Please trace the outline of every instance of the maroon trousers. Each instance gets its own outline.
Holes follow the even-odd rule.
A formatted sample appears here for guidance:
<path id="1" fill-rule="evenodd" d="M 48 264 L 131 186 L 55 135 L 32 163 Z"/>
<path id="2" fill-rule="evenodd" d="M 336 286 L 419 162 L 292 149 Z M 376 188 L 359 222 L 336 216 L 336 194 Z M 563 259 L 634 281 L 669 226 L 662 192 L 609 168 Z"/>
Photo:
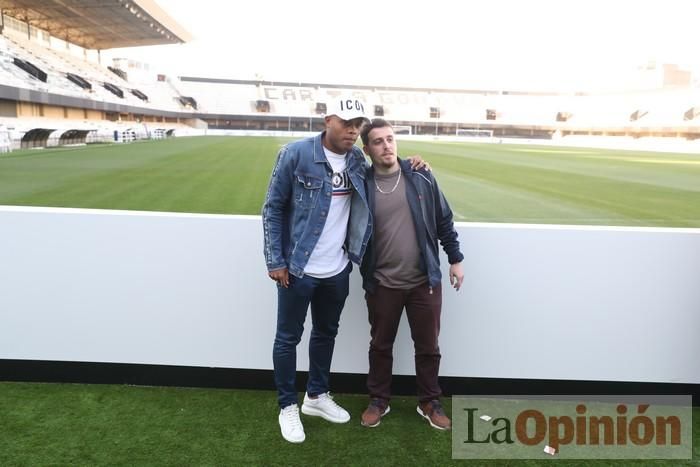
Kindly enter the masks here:
<path id="1" fill-rule="evenodd" d="M 371 337 L 369 353 L 369 369 L 367 384 L 370 398 L 390 400 L 393 362 L 393 346 L 398 329 L 402 312 L 405 307 L 415 351 L 415 365 L 418 397 L 420 402 L 439 399 L 441 392 L 438 382 L 439 367 L 441 356 L 438 343 L 442 297 L 440 284 L 432 289 L 426 283 L 408 290 L 386 288 L 378 285 L 374 294 L 365 293 L 365 297 L 367 302 Z"/>

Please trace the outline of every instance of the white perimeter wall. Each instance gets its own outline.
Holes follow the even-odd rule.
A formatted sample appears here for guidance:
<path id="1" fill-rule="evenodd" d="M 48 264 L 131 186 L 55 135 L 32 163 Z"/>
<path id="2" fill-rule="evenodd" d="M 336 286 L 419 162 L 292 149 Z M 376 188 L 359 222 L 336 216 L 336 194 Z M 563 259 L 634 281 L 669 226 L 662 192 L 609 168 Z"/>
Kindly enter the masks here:
<path id="1" fill-rule="evenodd" d="M 233 368 L 270 369 L 276 314 L 276 286 L 267 278 L 263 258 L 261 219 L 256 216 L 199 215 L 65 209 L 0 207 L 0 359 L 22 359 L 159 364 Z M 700 383 L 700 229 L 611 228 L 461 223 L 457 226 L 465 255 L 465 285 L 459 293 L 445 287 L 441 340 L 443 376 Z M 368 325 L 358 269 L 351 276 L 351 293 L 344 311 L 333 364 L 334 372 L 364 373 L 367 369 Z M 395 374 L 413 374 L 412 344 L 404 316 L 395 348 Z M 298 368 L 306 370 L 309 321 L 299 350 Z"/>

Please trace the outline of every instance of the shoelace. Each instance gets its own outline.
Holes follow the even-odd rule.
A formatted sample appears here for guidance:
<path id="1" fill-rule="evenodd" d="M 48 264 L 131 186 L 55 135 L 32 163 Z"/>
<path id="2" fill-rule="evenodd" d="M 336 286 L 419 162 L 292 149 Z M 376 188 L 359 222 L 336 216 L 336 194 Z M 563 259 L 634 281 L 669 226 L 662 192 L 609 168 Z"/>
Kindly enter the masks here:
<path id="1" fill-rule="evenodd" d="M 439 415 L 445 415 L 443 410 L 439 401 L 431 401 L 430 404 L 432 413 L 435 413 Z"/>
<path id="2" fill-rule="evenodd" d="M 383 411 L 386 407 L 385 402 L 380 399 L 372 399 L 369 405 L 377 408 L 381 411 Z"/>
<path id="3" fill-rule="evenodd" d="M 301 422 L 299 415 L 299 410 L 297 406 L 292 406 L 284 410 L 284 415 L 289 425 L 294 429 L 300 428 L 302 427 Z"/>
<path id="4" fill-rule="evenodd" d="M 318 397 L 319 400 L 325 400 L 335 409 L 336 409 L 340 408 L 338 404 L 334 402 L 333 396 L 329 393 L 323 393 L 325 394 L 320 394 Z"/>

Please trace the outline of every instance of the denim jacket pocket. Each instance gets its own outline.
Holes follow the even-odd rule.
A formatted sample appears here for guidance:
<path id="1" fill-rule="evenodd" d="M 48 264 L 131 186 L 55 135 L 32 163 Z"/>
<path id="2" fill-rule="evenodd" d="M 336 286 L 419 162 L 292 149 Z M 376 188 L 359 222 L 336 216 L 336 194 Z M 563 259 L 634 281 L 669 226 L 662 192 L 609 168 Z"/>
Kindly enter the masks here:
<path id="1" fill-rule="evenodd" d="M 323 179 L 314 175 L 299 172 L 295 172 L 296 181 L 294 189 L 294 194 L 295 204 L 299 207 L 306 209 L 313 207 L 323 185 Z"/>

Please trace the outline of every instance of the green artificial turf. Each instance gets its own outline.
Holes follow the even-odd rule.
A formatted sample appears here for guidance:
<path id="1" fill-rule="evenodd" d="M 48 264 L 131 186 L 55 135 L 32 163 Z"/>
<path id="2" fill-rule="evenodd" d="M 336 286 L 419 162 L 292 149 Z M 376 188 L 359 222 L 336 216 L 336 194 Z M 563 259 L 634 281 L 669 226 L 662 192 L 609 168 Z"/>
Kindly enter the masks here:
<path id="1" fill-rule="evenodd" d="M 602 149 L 584 149 L 502 144 L 450 144 L 412 143 L 401 145 L 414 153 L 424 154 L 434 167 L 437 178 L 458 218 L 477 221 L 558 224 L 631 225 L 691 227 L 700 226 L 700 155 L 648 153 Z"/>
<path id="2" fill-rule="evenodd" d="M 393 398 L 391 411 L 377 428 L 364 428 L 358 422 L 367 401 L 366 396 L 341 394 L 335 398 L 350 411 L 352 418 L 348 424 L 335 425 L 318 418 L 302 415 L 307 437 L 303 444 L 291 444 L 282 439 L 278 428 L 276 394 L 270 391 L 257 391 L 94 385 L 15 383 L 0 383 L 0 465 L 5 466 L 231 466 L 235 465 L 384 466 L 512 465 L 517 466 L 549 465 L 551 461 L 568 466 L 646 465 L 665 466 L 670 461 L 616 461 L 606 460 L 564 461 L 543 454 L 543 460 L 499 460 L 469 461 L 452 459 L 451 432 L 442 432 L 429 427 L 415 412 L 415 400 L 410 397 Z M 700 408 L 694 408 L 694 459 L 700 459 Z M 697 465 L 697 460 L 673 461 L 673 465 Z M 445 412 L 450 413 L 450 398 L 444 398 Z"/>
<path id="3" fill-rule="evenodd" d="M 226 213 L 259 214 L 275 155 L 280 146 L 278 140 L 267 138 L 195 137 L 133 143 L 17 152 L 0 158 L 0 204 L 17 205 L 207 213 Z"/>
<path id="4" fill-rule="evenodd" d="M 402 155 L 419 154 L 429 162 L 455 213 L 455 219 L 459 221 L 642 226 L 700 227 L 700 155 L 689 155 L 601 149 L 552 147 L 529 145 L 423 142 L 399 140 L 399 150 Z M 209 137 L 180 138 L 136 143 L 24 151 L 0 156 L 0 204 L 206 213 L 259 214 L 277 150 L 287 140 L 263 137 Z"/>

